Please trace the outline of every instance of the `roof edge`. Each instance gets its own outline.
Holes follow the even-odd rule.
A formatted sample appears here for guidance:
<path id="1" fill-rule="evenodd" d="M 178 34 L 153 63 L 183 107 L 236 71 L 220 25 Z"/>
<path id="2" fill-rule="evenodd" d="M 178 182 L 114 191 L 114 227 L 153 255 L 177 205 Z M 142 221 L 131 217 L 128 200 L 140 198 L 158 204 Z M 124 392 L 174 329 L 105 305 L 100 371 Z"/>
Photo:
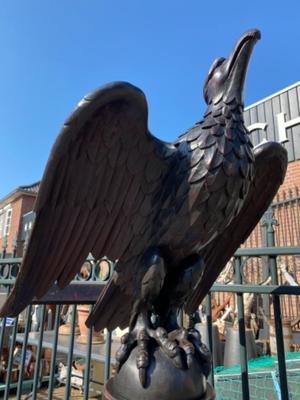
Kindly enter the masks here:
<path id="1" fill-rule="evenodd" d="M 19 193 L 20 195 L 23 194 L 31 196 L 35 196 L 37 195 L 38 187 L 40 183 L 40 181 L 37 181 L 32 184 L 28 185 L 20 186 L 15 189 L 7 194 L 7 195 L 0 199 L 0 204 L 9 202 L 8 201 L 8 200 L 14 197 Z M 34 190 L 30 190 L 31 188 L 35 188 Z"/>
<path id="2" fill-rule="evenodd" d="M 300 81 L 298 81 L 286 87 L 256 102 L 244 108 L 244 111 L 246 111 L 253 107 L 254 107 L 265 102 L 266 101 L 271 99 L 276 96 L 281 94 L 298 86 L 300 86 Z"/>

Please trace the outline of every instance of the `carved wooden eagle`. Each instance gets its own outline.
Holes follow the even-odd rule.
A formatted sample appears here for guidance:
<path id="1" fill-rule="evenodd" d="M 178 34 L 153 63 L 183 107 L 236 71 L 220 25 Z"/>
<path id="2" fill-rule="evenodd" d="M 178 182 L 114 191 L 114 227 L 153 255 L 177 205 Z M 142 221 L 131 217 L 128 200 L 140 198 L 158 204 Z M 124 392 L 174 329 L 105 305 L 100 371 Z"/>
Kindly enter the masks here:
<path id="1" fill-rule="evenodd" d="M 174 143 L 165 143 L 150 134 L 147 122 L 147 102 L 142 91 L 128 83 L 118 82 L 103 87 L 84 97 L 65 123 L 53 147 L 41 184 L 35 208 L 36 219 L 25 256 L 13 290 L 1 311 L 1 315 L 15 316 L 35 297 L 42 297 L 55 282 L 62 288 L 69 284 L 84 262 L 90 251 L 96 259 L 105 255 L 112 260 L 118 260 L 113 276 L 104 289 L 88 321 L 98 329 L 131 326 L 150 326 L 149 314 L 154 312 L 167 330 L 172 330 L 176 308 L 183 305 L 189 315 L 194 312 L 229 259 L 254 228 L 273 198 L 284 178 L 287 162 L 286 152 L 280 144 L 271 142 L 264 143 L 253 149 L 243 122 L 243 88 L 247 67 L 254 44 L 261 37 L 258 30 L 250 30 L 242 36 L 228 59 L 220 58 L 214 62 L 205 81 L 204 94 L 207 110 L 202 121 L 198 122 Z"/>

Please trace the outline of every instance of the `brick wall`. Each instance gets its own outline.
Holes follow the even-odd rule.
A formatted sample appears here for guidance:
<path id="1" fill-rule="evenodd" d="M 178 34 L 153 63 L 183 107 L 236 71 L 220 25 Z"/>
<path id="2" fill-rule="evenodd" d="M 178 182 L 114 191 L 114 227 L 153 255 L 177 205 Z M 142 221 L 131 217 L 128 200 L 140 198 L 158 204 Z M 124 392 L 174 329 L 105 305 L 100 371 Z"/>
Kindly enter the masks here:
<path id="1" fill-rule="evenodd" d="M 279 190 L 274 202 L 278 204 L 274 208 L 274 218 L 278 221 L 278 225 L 274 227 L 275 231 L 275 241 L 277 246 L 300 246 L 300 200 L 295 200 L 300 198 L 300 160 L 289 163 L 285 179 Z M 300 261 L 299 257 L 291 256 L 278 256 L 277 261 L 279 282 L 283 284 L 285 280 L 284 276 L 280 273 L 280 266 L 285 265 L 287 266 L 289 273 L 293 275 L 297 282 L 300 282 Z M 281 305 L 283 318 L 290 319 L 295 319 L 299 314 L 299 306 L 297 296 L 281 296 Z M 251 247 L 251 241 L 260 236 L 261 228 L 257 227 L 245 244 L 247 247 Z M 259 266 L 257 260 L 253 261 L 249 261 L 254 265 L 253 271 L 257 276 L 261 275 L 261 266 Z M 252 277 L 250 279 L 252 264 L 246 273 L 250 281 Z M 258 241 L 259 247 L 262 243 Z"/>
<path id="2" fill-rule="evenodd" d="M 23 196 L 22 199 L 22 215 L 23 215 L 33 210 L 34 205 L 36 197 L 34 196 Z"/>
<path id="3" fill-rule="evenodd" d="M 296 160 L 298 161 L 290 162 L 288 165 L 288 167 L 285 179 L 278 192 L 280 198 L 284 197 L 290 190 L 295 191 L 295 187 L 300 189 L 300 160 Z"/>
<path id="4" fill-rule="evenodd" d="M 19 222 L 19 232 L 21 232 L 22 216 L 27 213 L 33 210 L 36 197 L 34 196 L 23 196 L 22 199 L 22 207 L 21 218 Z M 20 257 L 22 256 L 23 252 L 23 247 L 24 243 L 22 242 L 18 242 L 17 251 L 17 256 Z"/>
<path id="5" fill-rule="evenodd" d="M 299 207 L 299 203 L 292 203 L 284 207 L 275 207 L 275 217 L 281 225 L 275 228 L 276 233 L 277 245 L 296 245 L 295 240 L 299 234 L 299 228 L 300 222 L 294 221 L 300 217 L 298 217 L 299 213 L 298 209 Z M 279 202 L 300 196 L 300 160 L 297 160 L 288 164 L 286 176 L 284 182 L 280 187 L 276 196 L 273 202 Z M 259 225 L 252 233 L 243 245 L 246 247 L 259 247 L 262 245 L 261 230 Z"/>
<path id="6" fill-rule="evenodd" d="M 35 200 L 35 196 L 33 196 L 22 194 L 22 195 L 10 203 L 12 208 L 12 217 L 9 235 L 8 234 L 7 240 L 7 244 L 6 253 L 9 254 L 13 253 L 15 239 L 17 238 L 21 228 L 22 220 L 22 216 L 28 212 L 32 211 Z M 18 243 L 17 250 L 17 256 L 22 256 L 23 243 Z M 0 254 L 2 251 L 3 243 L 5 238 L 0 238 Z"/>
<path id="7" fill-rule="evenodd" d="M 6 252 L 10 254 L 13 252 L 13 244 L 15 240 L 17 237 L 19 230 L 20 220 L 22 216 L 22 198 L 18 198 L 13 202 L 11 203 L 12 209 L 12 217 L 10 230 L 9 234 L 7 238 L 7 247 Z"/>

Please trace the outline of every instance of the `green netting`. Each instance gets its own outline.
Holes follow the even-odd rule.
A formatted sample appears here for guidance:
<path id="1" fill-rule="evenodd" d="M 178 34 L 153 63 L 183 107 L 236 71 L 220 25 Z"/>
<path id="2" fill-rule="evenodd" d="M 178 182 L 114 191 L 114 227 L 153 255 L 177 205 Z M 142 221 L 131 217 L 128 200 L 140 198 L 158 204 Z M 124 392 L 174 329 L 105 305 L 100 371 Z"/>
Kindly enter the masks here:
<path id="1" fill-rule="evenodd" d="M 248 360 L 250 398 L 257 400 L 272 400 L 280 399 L 280 388 L 277 357 L 264 356 L 253 360 Z M 242 385 L 240 373 L 241 371 L 240 365 L 236 365 L 229 368 L 219 367 L 215 368 L 215 388 L 217 396 L 217 400 L 225 400 L 242 399 Z M 285 354 L 286 360 L 287 375 L 290 399 L 293 400 L 300 400 L 300 352 L 289 352 Z"/>

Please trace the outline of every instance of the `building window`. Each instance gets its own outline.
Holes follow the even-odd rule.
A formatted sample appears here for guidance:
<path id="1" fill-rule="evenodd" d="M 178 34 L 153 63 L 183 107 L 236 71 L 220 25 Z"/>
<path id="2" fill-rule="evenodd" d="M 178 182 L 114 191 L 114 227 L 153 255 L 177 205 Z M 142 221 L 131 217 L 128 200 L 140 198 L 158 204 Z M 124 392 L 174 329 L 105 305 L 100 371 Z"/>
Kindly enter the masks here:
<path id="1" fill-rule="evenodd" d="M 10 205 L 1 210 L 0 213 L 0 238 L 2 238 L 9 235 L 11 226 L 12 216 L 12 209 Z"/>
<path id="2" fill-rule="evenodd" d="M 22 220 L 21 229 L 21 233 L 19 237 L 19 240 L 23 241 L 26 240 L 32 229 L 34 224 L 35 214 L 33 211 L 31 211 L 23 215 Z"/>
<path id="3" fill-rule="evenodd" d="M 5 223 L 4 228 L 4 236 L 8 236 L 10 232 L 11 223 L 12 217 L 12 210 L 11 208 L 6 211 Z"/>
<path id="4" fill-rule="evenodd" d="M 3 210 L 0 210 L 0 238 L 4 237 L 3 236 L 3 229 L 4 215 Z"/>

